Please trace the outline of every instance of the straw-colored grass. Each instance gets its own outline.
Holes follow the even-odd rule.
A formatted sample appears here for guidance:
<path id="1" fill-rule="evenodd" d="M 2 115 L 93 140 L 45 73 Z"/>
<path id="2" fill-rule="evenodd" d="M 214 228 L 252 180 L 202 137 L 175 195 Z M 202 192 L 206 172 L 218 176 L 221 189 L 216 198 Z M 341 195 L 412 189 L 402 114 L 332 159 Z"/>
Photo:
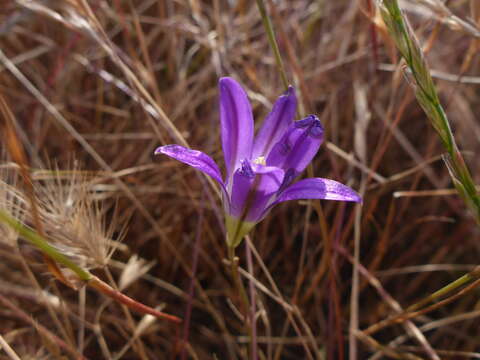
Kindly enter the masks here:
<path id="1" fill-rule="evenodd" d="M 299 114 L 317 113 L 326 129 L 326 139 L 308 174 L 338 180 L 363 194 L 363 205 L 321 201 L 286 203 L 276 208 L 237 250 L 239 273 L 256 311 L 255 331 L 230 275 L 221 204 L 214 184 L 188 167 L 165 157 L 153 157 L 153 150 L 160 145 L 175 143 L 203 150 L 221 163 L 217 80 L 222 76 L 233 76 L 248 89 L 258 127 L 285 86 L 255 0 L 189 0 L 69 1 L 15 0 L 0 6 L 0 94 L 5 100 L 0 117 L 0 209 L 39 233 L 71 260 L 129 297 L 184 320 L 179 324 L 133 311 L 89 287 L 71 288 L 56 280 L 61 277 L 36 248 L 2 222 L 0 231 L 0 359 L 251 359 L 256 353 L 259 359 L 480 359 L 478 295 L 479 231 L 472 213 L 457 194 L 441 157 L 446 150 L 411 89 L 415 80 L 402 61 L 374 0 L 342 1 L 263 1 L 274 29 L 286 75 L 299 94 Z M 432 73 L 435 90 L 448 118 L 457 145 L 470 170 L 474 184 L 479 184 L 476 152 L 480 150 L 478 53 L 480 30 L 480 7 L 477 1 L 400 1 Z M 25 151 L 27 162 L 19 165 L 14 146 Z M 469 273 L 461 287 L 451 283 Z M 68 281 L 76 277 L 58 266 Z M 31 211 L 37 207 L 42 230 Z M 28 178 L 32 181 L 35 197 L 29 191 Z M 28 166 L 27 178 L 18 167 Z"/>

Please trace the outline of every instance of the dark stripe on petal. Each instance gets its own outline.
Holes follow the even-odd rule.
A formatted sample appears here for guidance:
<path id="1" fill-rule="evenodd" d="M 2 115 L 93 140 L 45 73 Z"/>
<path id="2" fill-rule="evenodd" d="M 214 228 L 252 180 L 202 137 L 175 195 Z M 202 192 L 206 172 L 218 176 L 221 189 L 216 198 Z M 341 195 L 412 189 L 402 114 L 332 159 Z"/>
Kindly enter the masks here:
<path id="1" fill-rule="evenodd" d="M 258 221 L 265 208 L 269 206 L 283 181 L 284 173 L 282 169 L 255 164 L 249 164 L 246 172 L 245 161 L 243 167 L 235 172 L 233 179 L 233 184 L 231 192 L 231 200 L 230 215 L 235 218 L 250 222 L 254 222 Z M 253 171 L 253 177 L 250 171 Z"/>
<path id="2" fill-rule="evenodd" d="M 225 183 L 229 182 L 235 170 L 239 168 L 241 160 L 251 158 L 253 138 L 253 117 L 250 103 L 245 92 L 239 84 L 233 78 L 223 78 L 219 80 L 220 96 L 220 116 L 222 144 L 224 155 L 227 174 Z"/>
<path id="3" fill-rule="evenodd" d="M 291 125 L 283 137 L 273 148 L 266 161 L 267 166 L 274 166 L 282 168 L 286 172 L 293 169 L 297 175 L 301 173 L 311 161 L 316 154 L 323 140 L 323 128 L 319 120 L 316 116 L 312 115 L 304 119 L 297 121 Z"/>
<path id="4" fill-rule="evenodd" d="M 281 138 L 294 119 L 297 105 L 297 101 L 294 89 L 291 85 L 288 90 L 281 96 L 276 101 L 271 112 L 264 121 L 254 141 L 252 157 L 255 159 L 261 156 L 267 156 L 273 147 Z"/>

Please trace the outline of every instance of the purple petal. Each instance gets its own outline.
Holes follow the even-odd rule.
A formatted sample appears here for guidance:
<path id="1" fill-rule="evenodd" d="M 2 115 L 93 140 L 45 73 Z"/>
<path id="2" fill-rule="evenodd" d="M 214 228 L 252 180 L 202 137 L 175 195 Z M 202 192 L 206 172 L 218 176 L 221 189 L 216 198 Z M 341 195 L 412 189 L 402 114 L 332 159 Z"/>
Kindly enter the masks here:
<path id="1" fill-rule="evenodd" d="M 323 140 L 323 128 L 318 118 L 311 114 L 310 116 L 302 120 L 297 121 L 292 124 L 282 138 L 272 149 L 266 160 L 266 165 L 279 167 L 286 171 L 293 171 L 295 177 L 304 170 L 316 154 Z"/>
<path id="2" fill-rule="evenodd" d="M 255 159 L 261 156 L 267 156 L 273 147 L 281 138 L 294 119 L 297 105 L 297 100 L 294 89 L 291 85 L 287 91 L 277 99 L 270 114 L 267 116 L 254 141 L 252 158 Z"/>
<path id="3" fill-rule="evenodd" d="M 221 128 L 222 146 L 224 154 L 226 170 L 227 174 L 225 183 L 229 183 L 232 176 L 236 169 L 238 169 L 242 160 L 251 158 L 253 138 L 253 117 L 250 103 L 245 92 L 239 84 L 234 79 L 225 77 L 220 79 L 219 83 L 220 93 L 220 114 Z"/>
<path id="4" fill-rule="evenodd" d="M 240 168 L 234 173 L 231 196 L 230 216 L 243 219 L 241 221 L 254 222 L 258 221 L 260 217 L 272 201 L 273 196 L 276 194 L 283 180 L 284 171 L 278 168 L 265 166 L 257 164 L 251 164 L 245 160 Z"/>
<path id="5" fill-rule="evenodd" d="M 208 175 L 218 182 L 222 187 L 225 191 L 224 187 L 224 183 L 219 169 L 217 165 L 214 160 L 204 153 L 200 151 L 188 149 L 179 145 L 172 144 L 174 145 L 168 145 L 157 148 L 154 153 L 155 155 L 159 154 L 163 154 L 173 158 L 197 169 Z"/>
<path id="6" fill-rule="evenodd" d="M 361 202 L 361 197 L 353 190 L 349 187 L 333 180 L 320 178 L 307 178 L 296 183 L 290 186 L 281 193 L 275 202 L 275 204 L 282 202 L 291 200 L 310 199 L 318 199 L 344 201 Z"/>

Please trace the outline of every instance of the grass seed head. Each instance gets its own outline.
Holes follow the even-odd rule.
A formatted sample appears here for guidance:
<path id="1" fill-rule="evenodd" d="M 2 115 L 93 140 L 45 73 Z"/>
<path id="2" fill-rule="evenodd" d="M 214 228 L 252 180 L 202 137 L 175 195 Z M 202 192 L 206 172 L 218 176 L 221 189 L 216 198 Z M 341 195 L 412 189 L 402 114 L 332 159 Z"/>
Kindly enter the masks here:
<path id="1" fill-rule="evenodd" d="M 22 223 L 24 216 L 24 201 L 16 187 L 18 177 L 14 171 L 10 171 L 6 168 L 0 168 L 0 210 L 1 210 Z M 0 223 L 0 243 L 6 244 L 8 246 L 15 246 L 18 238 L 18 233 L 9 226 L 3 223 Z"/>
<path id="2" fill-rule="evenodd" d="M 76 259 L 79 265 L 89 268 L 103 267 L 107 264 L 114 250 L 112 238 L 116 227 L 116 206 L 113 210 L 113 215 L 107 224 L 105 216 L 110 209 L 94 199 L 88 179 L 77 168 L 70 171 L 55 170 L 44 180 L 38 181 L 35 185 L 39 206 L 39 212 L 50 242 L 66 255 Z"/>

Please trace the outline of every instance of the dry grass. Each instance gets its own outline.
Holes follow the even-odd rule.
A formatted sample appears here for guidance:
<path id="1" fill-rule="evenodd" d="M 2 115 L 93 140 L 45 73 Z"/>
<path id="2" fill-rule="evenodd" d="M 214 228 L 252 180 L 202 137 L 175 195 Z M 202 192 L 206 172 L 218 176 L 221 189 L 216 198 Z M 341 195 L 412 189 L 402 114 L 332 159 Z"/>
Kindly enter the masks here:
<path id="1" fill-rule="evenodd" d="M 9 0 L 0 9 L 0 92 L 6 99 L 15 119 L 16 132 L 28 156 L 35 188 L 50 189 L 37 195 L 48 235 L 61 226 L 61 242 L 81 247 L 65 252 L 94 270 L 96 275 L 139 301 L 185 319 L 182 326 L 133 313 L 92 290 L 73 290 L 52 279 L 38 252 L 0 224 L 0 359 L 58 359 L 62 358 L 111 359 L 248 359 L 249 340 L 241 314 L 242 306 L 229 275 L 221 209 L 217 194 L 208 181 L 187 167 L 163 157 L 152 157 L 154 147 L 170 143 L 187 144 L 210 154 L 221 163 L 217 81 L 220 76 L 234 76 L 248 89 L 258 126 L 283 88 L 255 1 L 185 0 L 69 1 Z M 267 1 L 288 75 L 300 96 L 300 113 L 317 113 L 326 127 L 326 140 L 310 171 L 316 176 L 335 179 L 365 193 L 363 207 L 334 202 L 290 202 L 275 209 L 252 233 L 253 254 L 246 254 L 244 245 L 238 249 L 241 276 L 256 287 L 258 353 L 265 359 L 381 359 L 480 359 L 478 291 L 456 290 L 442 298 L 459 295 L 430 312 L 370 332 L 371 328 L 453 281 L 478 265 L 478 228 L 459 197 L 450 191 L 452 183 L 440 156 L 444 150 L 406 82 L 394 46 L 374 8 L 374 1 Z M 459 145 L 478 184 L 476 153 L 479 149 L 478 44 L 480 9 L 476 1 L 408 1 L 402 2 L 424 49 Z M 18 214 L 21 209 L 1 183 L 0 206 Z M 77 212 L 65 213 L 70 191 L 77 191 L 77 180 L 84 200 L 79 200 Z M 2 180 L 11 183 L 15 168 L 4 154 L 0 171 Z M 53 203 L 63 219 L 48 228 Z M 77 231 L 76 237 L 69 236 L 67 219 Z M 72 157 L 82 166 L 71 170 Z M 6 154 L 6 139 L 2 138 L 1 152 Z M 360 261 L 352 277 L 356 253 Z M 56 164 L 63 172 L 55 171 L 47 164 Z M 21 180 L 16 179 L 16 189 L 22 190 Z M 124 240 L 117 242 L 126 226 Z M 26 210 L 25 221 L 33 225 Z"/>

